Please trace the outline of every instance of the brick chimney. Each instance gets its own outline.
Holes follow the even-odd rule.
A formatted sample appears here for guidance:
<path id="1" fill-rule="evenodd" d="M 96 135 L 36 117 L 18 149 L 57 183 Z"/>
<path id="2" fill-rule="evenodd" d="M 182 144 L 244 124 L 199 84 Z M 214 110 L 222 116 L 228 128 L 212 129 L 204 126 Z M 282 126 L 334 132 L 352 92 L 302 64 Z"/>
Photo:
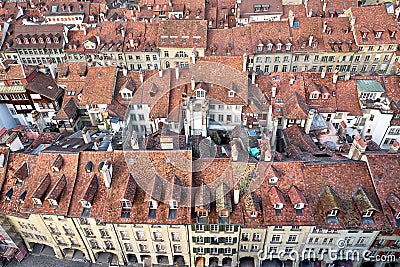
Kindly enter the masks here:
<path id="1" fill-rule="evenodd" d="M 294 25 L 294 18 L 295 20 L 294 12 L 291 10 L 289 10 L 288 18 L 289 22 L 289 25 L 292 29 Z"/>
<path id="2" fill-rule="evenodd" d="M 338 70 L 335 70 L 332 78 L 332 81 L 335 85 L 337 82 L 338 78 L 339 74 L 338 76 Z"/>
<path id="3" fill-rule="evenodd" d="M 351 159 L 356 160 L 360 160 L 362 156 L 365 152 L 367 147 L 367 143 L 364 140 L 360 135 L 356 135 L 354 139 L 349 151 L 348 158 Z"/>
<path id="4" fill-rule="evenodd" d="M 247 71 L 247 55 L 245 52 L 243 55 L 243 60 L 242 71 L 245 72 Z"/>
<path id="5" fill-rule="evenodd" d="M 175 76 L 178 81 L 180 75 L 179 72 L 179 66 L 180 65 L 176 64 L 175 69 Z"/>
<path id="6" fill-rule="evenodd" d="M 256 74 L 256 72 L 254 71 L 252 72 L 252 76 L 251 83 L 254 84 L 255 84 Z"/>
<path id="7" fill-rule="evenodd" d="M 388 152 L 389 153 L 394 154 L 398 152 L 400 145 L 398 141 L 395 141 L 391 146 Z"/>
<path id="8" fill-rule="evenodd" d="M 195 80 L 193 76 L 192 75 L 191 82 L 191 90 L 194 91 L 195 89 Z"/>
<path id="9" fill-rule="evenodd" d="M 113 170 L 111 162 L 108 160 L 104 162 L 102 163 L 104 163 L 101 169 L 101 173 L 103 177 L 104 183 L 107 189 L 110 189 L 111 185 L 112 179 Z"/>
<path id="10" fill-rule="evenodd" d="M 326 75 L 326 71 L 327 71 L 326 67 L 323 67 L 321 74 L 321 79 L 324 79 Z"/>

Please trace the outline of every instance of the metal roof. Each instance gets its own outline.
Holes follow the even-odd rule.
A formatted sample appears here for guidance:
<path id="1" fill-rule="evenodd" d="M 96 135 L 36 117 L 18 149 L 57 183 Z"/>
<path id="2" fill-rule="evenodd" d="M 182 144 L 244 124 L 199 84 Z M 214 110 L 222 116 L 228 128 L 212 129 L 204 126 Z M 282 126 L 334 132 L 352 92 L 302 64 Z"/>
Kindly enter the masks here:
<path id="1" fill-rule="evenodd" d="M 385 92 L 385 90 L 379 82 L 375 80 L 356 80 L 357 88 L 359 91 L 360 92 Z"/>

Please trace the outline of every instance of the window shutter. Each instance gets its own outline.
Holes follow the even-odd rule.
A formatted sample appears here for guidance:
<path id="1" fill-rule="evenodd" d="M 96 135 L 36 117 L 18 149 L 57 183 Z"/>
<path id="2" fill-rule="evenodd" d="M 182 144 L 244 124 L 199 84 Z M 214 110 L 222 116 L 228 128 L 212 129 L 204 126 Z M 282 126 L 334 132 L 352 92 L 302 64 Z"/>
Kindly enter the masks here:
<path id="1" fill-rule="evenodd" d="M 205 231 L 210 231 L 210 225 L 205 225 Z"/>
<path id="2" fill-rule="evenodd" d="M 225 229 L 224 230 L 224 225 L 219 225 L 219 231 L 224 231 Z"/>
<path id="3" fill-rule="evenodd" d="M 219 254 L 223 254 L 224 253 L 224 249 L 222 248 L 218 248 L 218 252 Z"/>
<path id="4" fill-rule="evenodd" d="M 190 226 L 192 227 L 192 231 L 195 231 L 195 225 L 193 224 Z"/>
<path id="5" fill-rule="evenodd" d="M 197 248 L 193 248 L 193 253 L 197 253 Z"/>
<path id="6" fill-rule="evenodd" d="M 210 237 L 206 237 L 204 238 L 205 242 L 206 243 L 210 243 Z"/>
<path id="7" fill-rule="evenodd" d="M 234 256 L 237 252 L 237 250 L 236 249 L 232 249 L 232 253 Z"/>
<path id="8" fill-rule="evenodd" d="M 218 237 L 218 243 L 224 243 L 225 239 L 224 237 Z"/>
<path id="9" fill-rule="evenodd" d="M 237 232 L 239 228 L 239 226 L 237 225 L 234 226 L 234 231 Z"/>
<path id="10" fill-rule="evenodd" d="M 205 248 L 205 253 L 209 254 L 210 252 L 210 248 Z"/>
<path id="11" fill-rule="evenodd" d="M 235 237 L 234 236 L 233 241 L 234 244 L 237 243 L 237 237 Z"/>
<path id="12" fill-rule="evenodd" d="M 192 239 L 193 242 L 196 242 L 196 237 L 193 236 Z"/>

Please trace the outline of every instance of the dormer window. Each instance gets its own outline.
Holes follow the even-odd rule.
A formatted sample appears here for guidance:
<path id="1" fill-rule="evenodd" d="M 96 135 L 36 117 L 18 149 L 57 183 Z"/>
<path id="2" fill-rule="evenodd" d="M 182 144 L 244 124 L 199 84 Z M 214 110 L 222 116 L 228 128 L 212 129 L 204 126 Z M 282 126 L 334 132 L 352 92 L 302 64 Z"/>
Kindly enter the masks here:
<path id="1" fill-rule="evenodd" d="M 198 211 L 197 213 L 198 217 L 203 217 L 203 218 L 208 216 L 208 212 L 206 211 Z"/>
<path id="2" fill-rule="evenodd" d="M 121 206 L 123 210 L 131 209 L 131 202 L 128 200 L 122 199 L 124 200 L 119 201 L 121 202 Z"/>
<path id="3" fill-rule="evenodd" d="M 54 38 L 54 43 L 59 43 L 59 38 L 57 37 Z"/>
<path id="4" fill-rule="evenodd" d="M 32 37 L 31 40 L 31 42 L 32 44 L 36 44 L 36 39 Z"/>
<path id="5" fill-rule="evenodd" d="M 50 44 L 52 42 L 50 37 L 46 37 L 46 43 Z"/>
<path id="6" fill-rule="evenodd" d="M 395 30 L 391 31 L 389 29 L 389 32 L 390 38 L 394 39 L 396 35 L 396 31 Z"/>
<path id="7" fill-rule="evenodd" d="M 254 5 L 254 12 L 260 12 L 261 10 L 261 4 L 258 4 Z"/>
<path id="8" fill-rule="evenodd" d="M 286 51 L 290 51 L 291 49 L 292 44 L 288 43 L 287 45 L 286 43 Z"/>
<path id="9" fill-rule="evenodd" d="M 260 52 L 264 51 L 263 50 L 263 44 L 259 44 L 257 47 L 257 51 Z"/>
<path id="10" fill-rule="evenodd" d="M 276 46 L 276 50 L 279 51 L 282 49 L 282 44 L 280 43 L 279 42 Z"/>
<path id="11" fill-rule="evenodd" d="M 312 48 L 315 48 L 313 49 L 317 48 L 317 44 L 319 43 L 315 42 L 313 43 L 312 44 Z"/>
<path id="12" fill-rule="evenodd" d="M 169 204 L 169 209 L 177 209 L 178 208 L 178 204 L 177 201 L 173 200 L 170 200 L 168 204 Z"/>
<path id="13" fill-rule="evenodd" d="M 29 39 L 28 38 L 24 38 L 24 42 L 25 44 L 29 44 Z"/>
<path id="14" fill-rule="evenodd" d="M 13 192 L 13 188 L 11 188 L 7 191 L 6 196 L 5 202 L 8 203 L 10 202 Z"/>
<path id="15" fill-rule="evenodd" d="M 368 32 L 364 31 L 362 32 L 361 33 L 362 39 L 366 39 L 368 35 Z"/>
<path id="16" fill-rule="evenodd" d="M 267 46 L 267 51 L 272 51 L 273 44 L 271 43 L 270 42 Z"/>
<path id="17" fill-rule="evenodd" d="M 250 213 L 250 217 L 253 218 L 254 218 L 258 217 L 258 212 L 257 211 L 253 211 Z"/>
<path id="18" fill-rule="evenodd" d="M 375 31 L 375 37 L 376 39 L 380 39 L 382 34 L 382 32 L 381 31 L 377 31 L 376 33 Z"/>
<path id="19" fill-rule="evenodd" d="M 231 90 L 228 92 L 228 96 L 230 97 L 234 97 L 235 95 L 235 91 Z"/>
<path id="20" fill-rule="evenodd" d="M 220 217 L 225 217 L 223 218 L 229 217 L 229 212 L 227 211 L 221 211 L 220 213 Z"/>
<path id="21" fill-rule="evenodd" d="M 331 210 L 328 214 L 327 216 L 330 217 L 337 217 L 338 211 L 339 210 L 333 209 L 335 210 Z"/>
<path id="22" fill-rule="evenodd" d="M 278 178 L 276 177 L 271 177 L 273 178 L 269 178 L 268 183 L 271 185 L 276 185 L 278 181 Z"/>
<path id="23" fill-rule="evenodd" d="M 87 201 L 82 200 L 81 202 L 82 208 L 86 209 L 90 209 L 91 207 L 91 203 Z"/>
<path id="24" fill-rule="evenodd" d="M 329 94 L 323 94 L 322 96 L 322 100 L 323 99 L 325 100 L 329 98 Z"/>
<path id="25" fill-rule="evenodd" d="M 273 205 L 274 209 L 277 210 L 281 210 L 283 207 L 283 203 L 277 203 Z"/>
<path id="26" fill-rule="evenodd" d="M 367 210 L 369 211 L 365 211 L 362 215 L 362 217 L 367 218 L 371 217 L 373 215 L 373 211 L 371 210 Z"/>
<path id="27" fill-rule="evenodd" d="M 319 95 L 319 92 L 314 92 L 310 94 L 310 99 L 318 99 Z"/>
<path id="28" fill-rule="evenodd" d="M 123 100 L 128 100 L 132 99 L 132 93 L 122 93 L 122 96 Z"/>
<path id="29" fill-rule="evenodd" d="M 201 89 L 197 89 L 199 90 L 196 90 L 196 98 L 202 98 L 204 99 L 206 94 L 205 90 Z"/>
<path id="30" fill-rule="evenodd" d="M 305 49 L 306 45 L 306 43 L 302 43 L 301 45 L 301 49 Z"/>
<path id="31" fill-rule="evenodd" d="M 149 209 L 153 210 L 156 209 L 157 209 L 157 202 L 154 200 L 149 200 Z"/>
<path id="32" fill-rule="evenodd" d="M 50 203 L 50 207 L 54 208 L 58 207 L 58 202 L 54 199 L 48 199 L 49 203 Z"/>
<path id="33" fill-rule="evenodd" d="M 400 219 L 400 212 L 396 215 L 396 219 Z"/>
<path id="34" fill-rule="evenodd" d="M 22 40 L 20 38 L 16 38 L 16 42 L 19 44 L 22 44 Z"/>
<path id="35" fill-rule="evenodd" d="M 211 54 L 213 57 L 216 53 L 215 49 L 211 49 Z"/>

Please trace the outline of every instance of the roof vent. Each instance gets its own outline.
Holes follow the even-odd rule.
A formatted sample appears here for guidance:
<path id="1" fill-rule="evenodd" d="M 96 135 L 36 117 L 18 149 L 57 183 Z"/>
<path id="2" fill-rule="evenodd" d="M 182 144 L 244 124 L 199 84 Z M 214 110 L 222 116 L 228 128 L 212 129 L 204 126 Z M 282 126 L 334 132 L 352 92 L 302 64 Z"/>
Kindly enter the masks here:
<path id="1" fill-rule="evenodd" d="M 171 162 L 169 158 L 166 158 L 165 162 L 166 164 L 170 164 Z"/>

